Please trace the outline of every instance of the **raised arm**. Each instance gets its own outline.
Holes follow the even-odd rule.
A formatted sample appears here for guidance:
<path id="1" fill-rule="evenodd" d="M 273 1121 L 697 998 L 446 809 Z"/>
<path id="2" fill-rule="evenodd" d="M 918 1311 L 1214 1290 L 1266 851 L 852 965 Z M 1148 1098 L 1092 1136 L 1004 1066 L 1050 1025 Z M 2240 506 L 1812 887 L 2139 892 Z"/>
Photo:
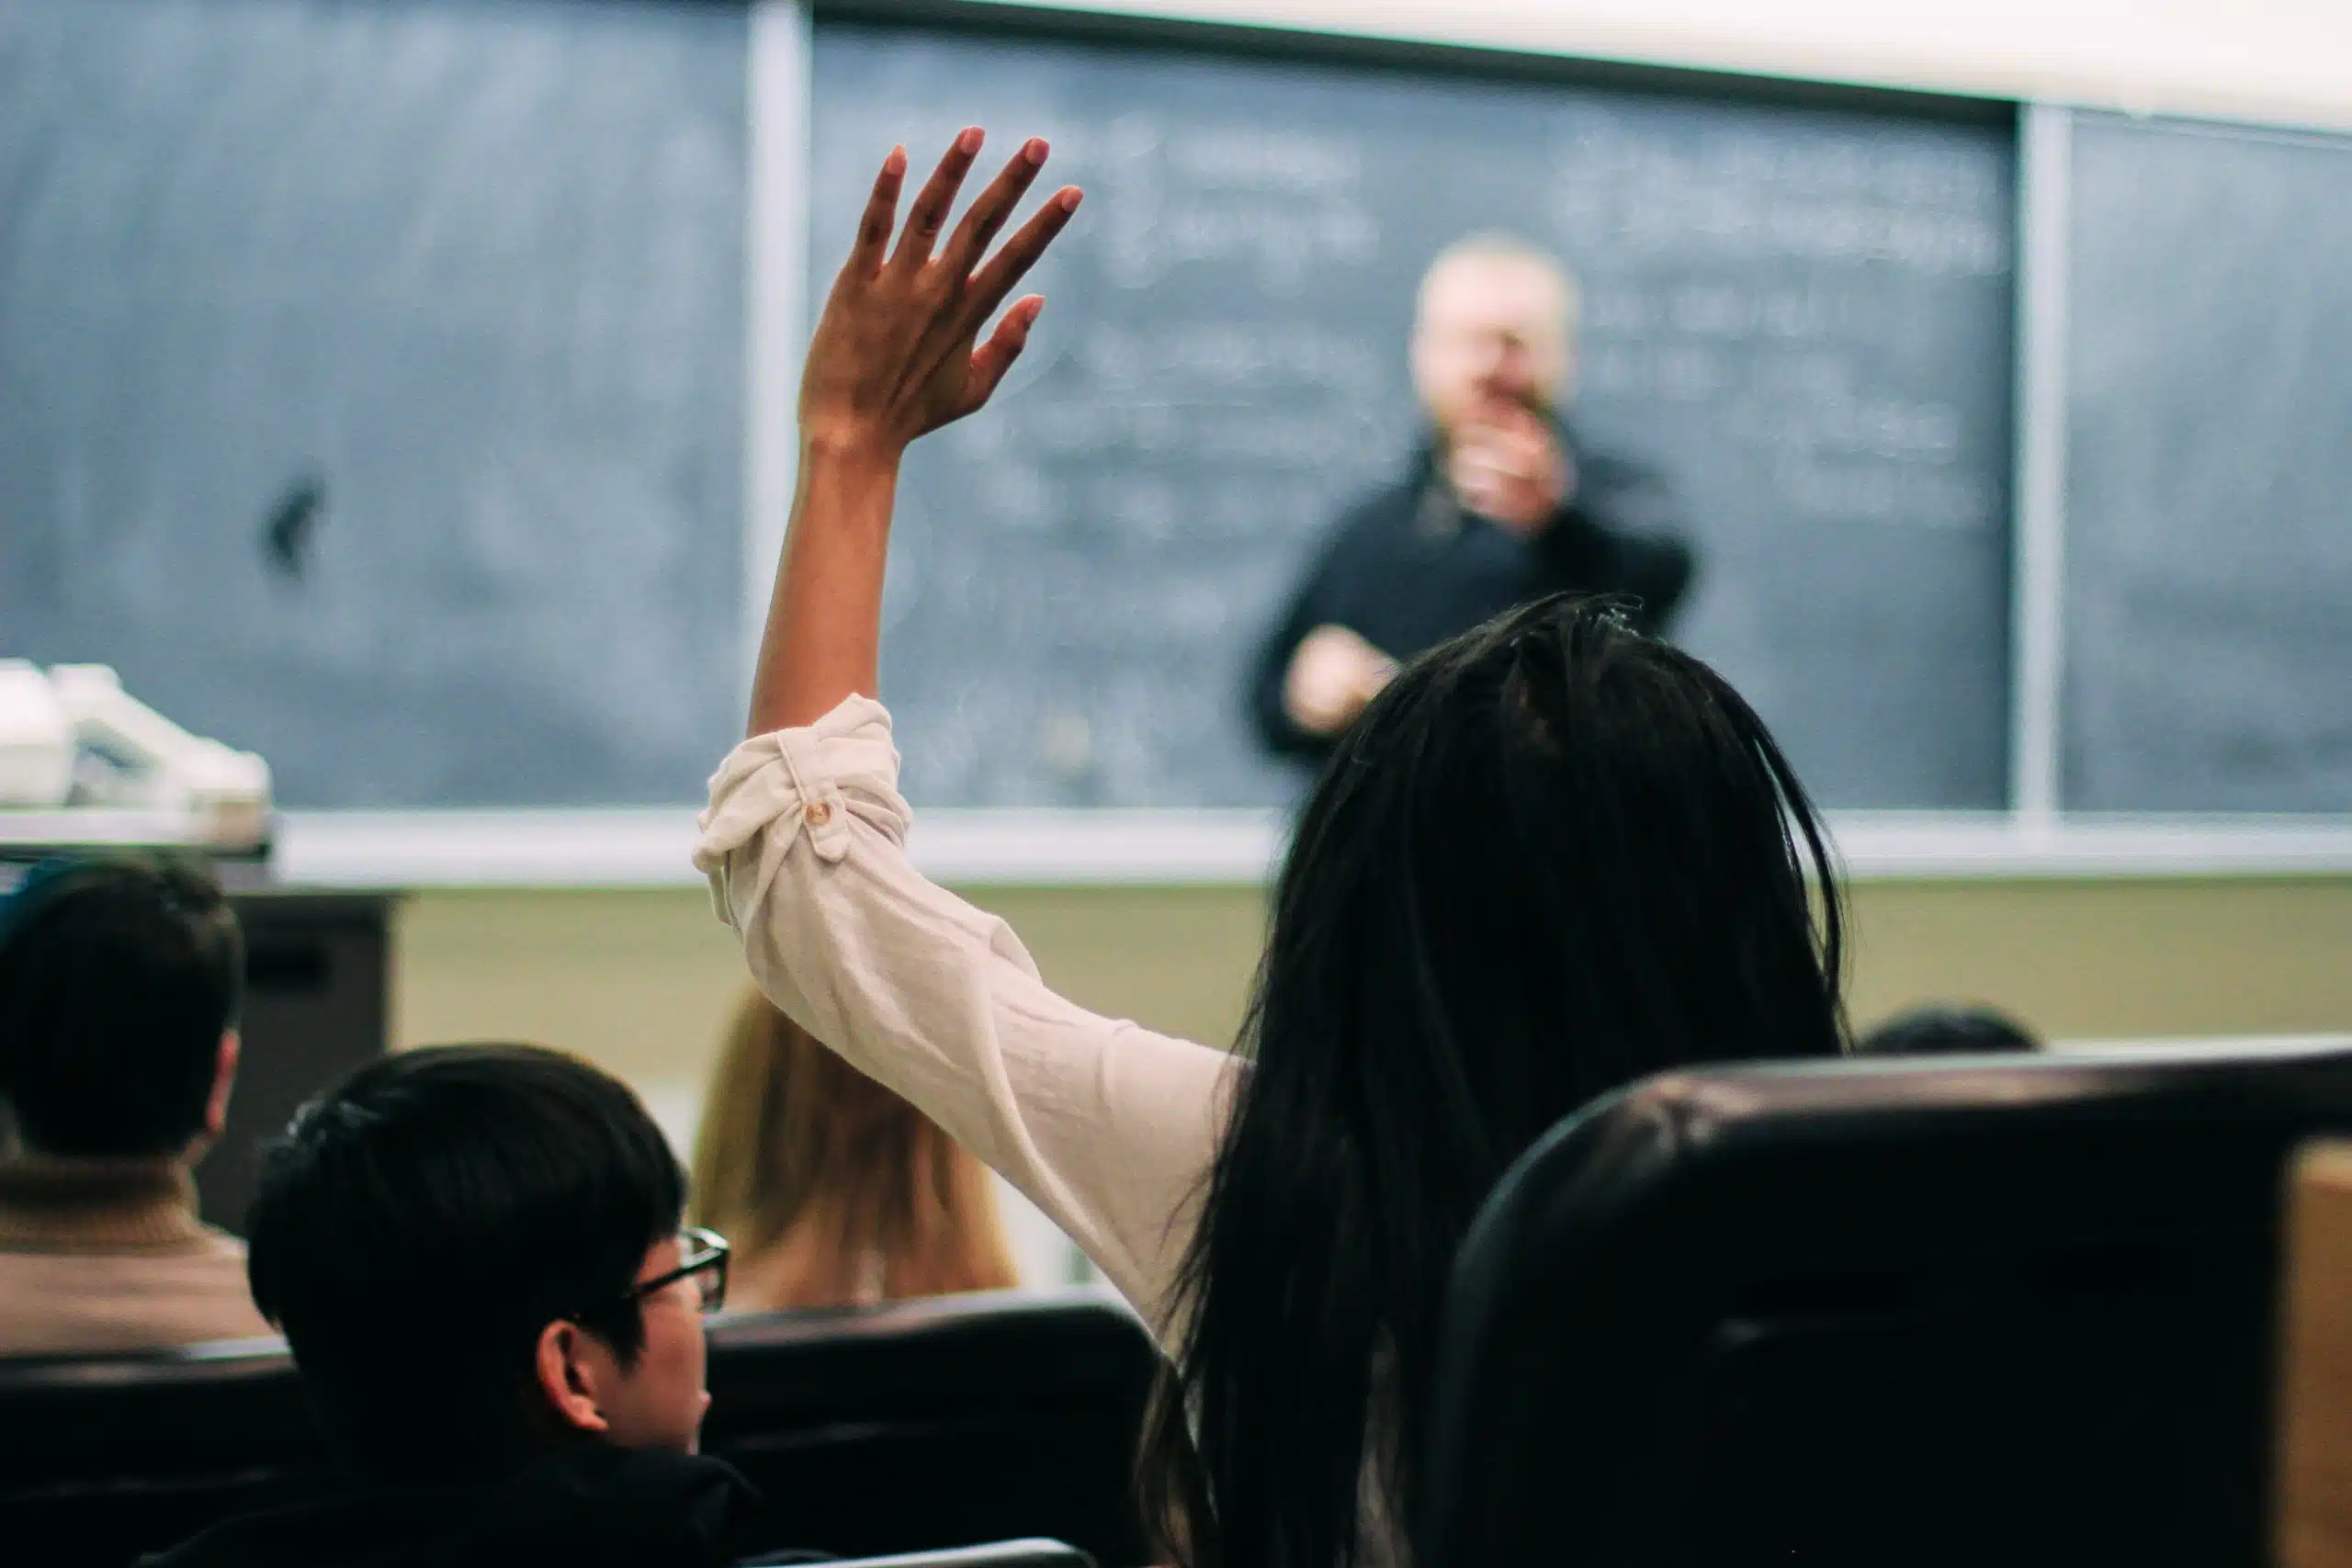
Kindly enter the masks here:
<path id="1" fill-rule="evenodd" d="M 977 127 L 960 133 L 912 204 L 895 249 L 890 245 L 908 162 L 903 148 L 893 150 L 876 178 L 851 253 L 832 286 L 807 355 L 800 399 L 798 483 L 754 678 L 749 734 L 812 724 L 851 694 L 876 695 L 880 608 L 889 526 L 900 460 L 912 440 L 983 407 L 1022 350 L 1045 302 L 1034 294 L 1013 303 L 984 344 L 978 333 L 1077 210 L 1080 191 L 1062 188 L 992 256 L 989 249 L 1044 167 L 1047 144 L 1032 138 L 971 207 L 942 250 L 936 244 L 983 141 Z"/>
<path id="2" fill-rule="evenodd" d="M 1043 301 L 1016 301 L 984 342 L 979 333 L 1077 207 L 1076 190 L 1059 191 L 991 257 L 986 253 L 1044 164 L 1044 143 L 1030 141 L 937 249 L 980 135 L 965 131 L 916 199 L 895 251 L 889 248 L 906 158 L 894 151 L 876 182 L 850 258 L 833 287 L 808 356 L 800 409 L 801 474 L 755 682 L 749 736 L 714 775 L 695 857 L 763 995 L 819 1040 L 922 1111 L 1027 1194 L 1070 1235 L 1163 1334 L 1173 1332 L 1176 1280 L 1238 1068 L 1224 1054 L 1097 1015 L 1054 993 L 1007 925 L 922 878 L 904 852 L 911 811 L 898 791 L 897 736 L 876 697 L 879 600 L 899 462 L 909 442 L 985 404 L 1024 343 Z"/>

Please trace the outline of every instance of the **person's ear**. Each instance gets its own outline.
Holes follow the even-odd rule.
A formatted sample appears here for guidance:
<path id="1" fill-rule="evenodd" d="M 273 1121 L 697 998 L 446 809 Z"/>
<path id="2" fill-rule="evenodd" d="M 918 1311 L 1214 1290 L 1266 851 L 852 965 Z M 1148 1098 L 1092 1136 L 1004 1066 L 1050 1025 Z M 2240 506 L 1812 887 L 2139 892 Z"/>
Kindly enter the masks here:
<path id="1" fill-rule="evenodd" d="M 601 1434 L 609 1430 L 609 1423 L 602 1408 L 594 1340 L 574 1324 L 560 1320 L 548 1323 L 542 1330 L 537 1345 L 536 1368 L 537 1381 L 550 1409 L 563 1425 L 578 1430 Z"/>
<path id="2" fill-rule="evenodd" d="M 207 1137 L 217 1138 L 224 1132 L 232 1089 L 241 1055 L 241 1036 L 234 1028 L 224 1031 L 218 1048 L 214 1080 L 205 1109 L 203 1127 Z"/>

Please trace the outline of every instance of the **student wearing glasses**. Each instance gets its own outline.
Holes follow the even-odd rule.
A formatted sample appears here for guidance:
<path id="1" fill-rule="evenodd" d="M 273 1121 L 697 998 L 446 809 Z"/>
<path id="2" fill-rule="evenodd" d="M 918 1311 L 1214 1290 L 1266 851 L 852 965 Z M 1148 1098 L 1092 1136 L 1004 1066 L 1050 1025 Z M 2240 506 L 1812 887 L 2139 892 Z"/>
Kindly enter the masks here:
<path id="1" fill-rule="evenodd" d="M 734 1562 L 758 1498 L 732 1468 L 695 1452 L 707 1395 L 702 1314 L 723 1301 L 729 1248 L 714 1233 L 681 1229 L 686 1179 L 662 1134 L 625 1084 L 566 1055 L 526 1045 L 471 1045 L 406 1052 L 370 1065 L 305 1107 L 266 1157 L 248 1230 L 254 1303 L 281 1331 L 356 1484 L 343 1496 L 222 1524 L 159 1560 L 169 1568 L 533 1563 L 701 1567 Z"/>

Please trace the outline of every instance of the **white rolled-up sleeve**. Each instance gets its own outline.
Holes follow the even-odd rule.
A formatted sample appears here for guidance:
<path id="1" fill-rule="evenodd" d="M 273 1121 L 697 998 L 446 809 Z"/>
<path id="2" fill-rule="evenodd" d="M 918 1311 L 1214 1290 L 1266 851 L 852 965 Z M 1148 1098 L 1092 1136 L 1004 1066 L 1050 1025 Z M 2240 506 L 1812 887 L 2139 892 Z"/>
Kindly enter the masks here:
<path id="1" fill-rule="evenodd" d="M 783 1011 L 859 1068 L 916 1105 L 1023 1192 L 1069 1234 L 1163 1337 L 1170 1331 L 1171 1294 L 1239 1066 L 1227 1054 L 1088 1012 L 1050 990 L 1009 926 L 922 878 L 904 852 L 912 814 L 896 788 L 899 764 L 888 713 L 874 700 L 853 696 L 813 726 L 755 737 L 737 748 L 712 780 L 695 862 L 709 879 L 718 913 L 740 936 L 754 983 Z"/>

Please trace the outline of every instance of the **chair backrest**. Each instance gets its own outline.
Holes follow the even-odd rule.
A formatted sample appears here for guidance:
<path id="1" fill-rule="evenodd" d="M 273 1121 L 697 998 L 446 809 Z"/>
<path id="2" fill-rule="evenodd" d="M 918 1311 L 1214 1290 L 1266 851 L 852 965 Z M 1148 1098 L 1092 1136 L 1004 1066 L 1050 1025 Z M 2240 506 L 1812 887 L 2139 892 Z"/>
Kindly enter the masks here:
<path id="1" fill-rule="evenodd" d="M 705 1450 L 741 1467 L 767 1497 L 758 1541 L 854 1556 L 1046 1537 L 1071 1543 L 1110 1568 L 1132 1568 L 1148 1556 L 1133 1500 L 1132 1463 L 1158 1352 L 1136 1318 L 1102 1292 L 985 1294 L 842 1311 L 718 1318 L 711 1326 Z M 0 1358 L 0 1559 L 11 1539 L 60 1543 L 42 1562 L 120 1565 L 226 1517 L 327 1495 L 341 1480 L 282 1346 L 264 1341 L 117 1357 Z"/>
<path id="2" fill-rule="evenodd" d="M 2278 1056 L 2150 1055 L 2087 1062 L 2009 1056 L 1759 1067 L 1651 1078 L 1561 1124 L 1499 1182 L 1464 1247 L 1452 1284 L 1417 1557 L 1420 1568 L 1571 1560 L 1586 1566 L 1864 1562 L 2256 1564 L 2264 1562 L 2267 1445 L 2282 1171 L 2294 1145 L 2314 1131 L 2352 1126 L 2352 1052 Z"/>
<path id="3" fill-rule="evenodd" d="M 173 1544 L 225 1517 L 311 1499 L 334 1486 L 337 1470 L 281 1341 L 264 1339 L 104 1357 L 51 1356 L 0 1358 L 0 1553 L 10 1540 L 40 1540 L 43 1563 L 119 1565 Z"/>
<path id="4" fill-rule="evenodd" d="M 826 1568 L 1096 1568 L 1088 1555 L 1057 1540 L 1037 1539 L 1007 1541 L 933 1551 L 912 1552 L 836 1562 Z"/>
<path id="5" fill-rule="evenodd" d="M 1036 1536 L 1067 1542 L 1110 1568 L 1134 1568 L 1150 1556 L 1135 1502 L 1134 1461 L 1159 1355 L 1140 1323 L 1107 1292 L 986 1293 L 860 1309 L 721 1319 L 710 1331 L 712 1409 L 704 1429 L 704 1450 L 738 1466 L 768 1500 L 763 1539 L 853 1557 Z"/>
<path id="6" fill-rule="evenodd" d="M 2285 1243 L 2287 1252 L 2277 1423 L 2275 1544 L 2278 1568 L 2352 1568 L 2352 1142 L 2328 1141 L 2303 1149 L 2294 1168 Z"/>

